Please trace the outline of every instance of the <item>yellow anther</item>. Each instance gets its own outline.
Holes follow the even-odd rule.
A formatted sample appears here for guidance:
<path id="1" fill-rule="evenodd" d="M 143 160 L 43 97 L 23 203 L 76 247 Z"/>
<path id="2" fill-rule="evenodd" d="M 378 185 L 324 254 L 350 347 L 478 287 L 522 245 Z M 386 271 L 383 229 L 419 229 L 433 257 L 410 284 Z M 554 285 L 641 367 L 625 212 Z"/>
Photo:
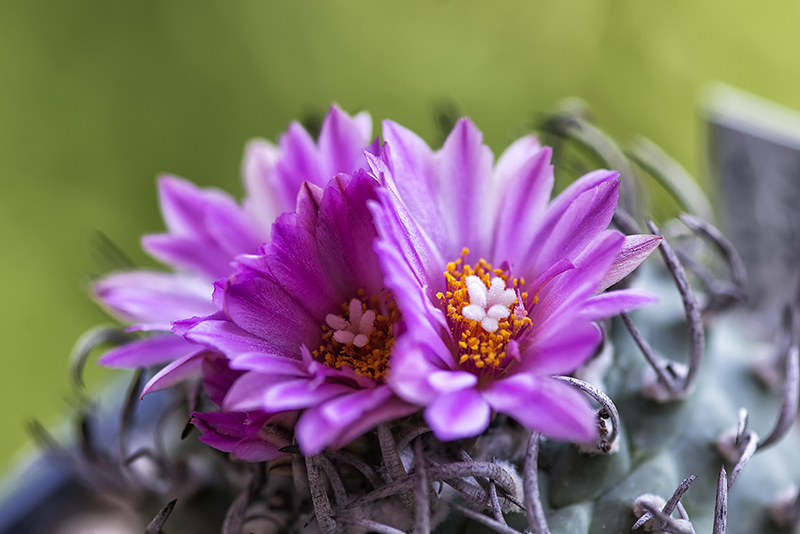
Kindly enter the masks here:
<path id="1" fill-rule="evenodd" d="M 322 343 L 319 349 L 312 352 L 313 356 L 318 360 L 333 368 L 340 369 L 347 366 L 353 369 L 355 373 L 364 376 L 380 381 L 385 379 L 389 371 L 389 356 L 394 343 L 393 324 L 399 320 L 399 313 L 393 300 L 383 295 L 379 295 L 370 299 L 371 308 L 363 297 L 364 290 L 357 292 L 361 298 L 342 304 L 342 319 L 350 316 L 350 302 L 361 301 L 362 313 L 372 309 L 375 313 L 372 329 L 364 346 L 358 346 L 353 343 L 342 343 L 334 339 L 334 330 L 327 325 L 322 326 Z"/>
<path id="2" fill-rule="evenodd" d="M 447 271 L 443 273 L 447 286 L 444 291 L 437 294 L 437 299 L 444 300 L 448 323 L 457 345 L 459 354 L 458 360 L 461 365 L 468 364 L 477 369 L 496 368 L 503 364 L 506 357 L 506 346 L 509 341 L 531 323 L 526 310 L 522 318 L 514 313 L 519 303 L 516 298 L 509 308 L 509 317 L 498 320 L 498 328 L 492 332 L 487 331 L 475 320 L 464 317 L 463 309 L 472 303 L 466 282 L 467 277 L 476 276 L 489 288 L 494 278 L 498 277 L 502 279 L 506 288 L 520 287 L 520 281 L 511 278 L 507 272 L 501 269 L 495 269 L 483 258 L 473 265 L 466 264 L 464 260 L 469 251 L 463 249 L 461 259 L 447 264 Z M 528 295 L 523 293 L 521 297 L 525 303 Z"/>

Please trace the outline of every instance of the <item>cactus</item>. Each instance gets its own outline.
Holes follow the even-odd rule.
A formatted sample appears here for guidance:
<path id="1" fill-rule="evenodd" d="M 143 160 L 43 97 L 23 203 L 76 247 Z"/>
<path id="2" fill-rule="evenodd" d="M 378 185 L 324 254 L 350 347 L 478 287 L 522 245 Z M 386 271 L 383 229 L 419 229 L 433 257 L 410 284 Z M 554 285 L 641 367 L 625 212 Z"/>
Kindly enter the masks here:
<path id="1" fill-rule="evenodd" d="M 789 305 L 771 340 L 752 327 L 753 320 L 740 306 L 746 276 L 734 249 L 716 228 L 696 215 L 709 217 L 708 202 L 687 184 L 681 169 L 650 143 L 642 142 L 627 153 L 587 120 L 573 102 L 541 123 L 543 138 L 555 147 L 559 173 L 565 178 L 599 164 L 620 170 L 624 196 L 613 222 L 624 234 L 638 233 L 644 203 L 639 199 L 637 177 L 645 172 L 656 179 L 678 210 L 689 212 L 659 227 L 647 220 L 650 231 L 664 237 L 660 251 L 663 263 L 652 257 L 634 278 L 622 281 L 658 293 L 661 303 L 604 323 L 604 341 L 597 354 L 571 377 L 559 377 L 584 392 L 597 406 L 600 441 L 589 446 L 555 442 L 525 429 L 506 415 L 498 414 L 480 437 L 447 442 L 437 441 L 419 413 L 383 424 L 345 447 L 305 458 L 295 444 L 283 447 L 284 458 L 251 465 L 177 438 L 178 427 L 164 426 L 169 451 L 132 452 L 124 444 L 132 414 L 132 396 L 123 412 L 118 456 L 104 454 L 102 463 L 87 457 L 90 446 L 59 454 L 81 468 L 83 480 L 147 510 L 180 494 L 178 505 L 171 501 L 154 518 L 145 532 L 215 531 L 221 524 L 224 534 L 247 532 L 416 532 L 471 532 L 589 534 L 630 532 L 782 533 L 800 526 L 800 497 L 794 482 L 800 480 L 799 437 L 790 430 L 798 410 L 798 313 Z M 136 462 L 148 454 L 160 468 L 160 485 L 140 474 L 121 486 L 114 477 L 129 477 Z M 88 337 L 75 360 L 81 363 L 96 343 L 121 340 L 118 330 L 105 328 Z M 174 391 L 186 412 L 201 411 L 205 402 L 189 384 Z M 209 489 L 218 499 L 233 498 L 224 519 L 202 504 Z M 201 515 L 207 520 L 186 522 Z"/>

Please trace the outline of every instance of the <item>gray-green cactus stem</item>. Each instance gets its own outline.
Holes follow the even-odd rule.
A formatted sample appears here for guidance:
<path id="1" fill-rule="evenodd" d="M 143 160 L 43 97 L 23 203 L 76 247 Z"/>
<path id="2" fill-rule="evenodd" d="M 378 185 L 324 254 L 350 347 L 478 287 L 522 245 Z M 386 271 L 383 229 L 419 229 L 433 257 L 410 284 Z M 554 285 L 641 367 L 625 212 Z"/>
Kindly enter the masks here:
<path id="1" fill-rule="evenodd" d="M 796 529 L 800 522 L 800 492 L 796 486 L 792 486 L 786 491 L 781 493 L 776 500 L 775 504 L 771 507 L 769 515 L 773 522 L 782 529 Z"/>

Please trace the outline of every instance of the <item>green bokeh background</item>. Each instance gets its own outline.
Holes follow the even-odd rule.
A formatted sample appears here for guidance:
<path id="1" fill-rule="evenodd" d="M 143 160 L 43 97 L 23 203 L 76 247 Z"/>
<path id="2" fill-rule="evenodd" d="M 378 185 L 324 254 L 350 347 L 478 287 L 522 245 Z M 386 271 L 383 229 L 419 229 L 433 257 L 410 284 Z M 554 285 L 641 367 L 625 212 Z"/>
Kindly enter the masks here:
<path id="1" fill-rule="evenodd" d="M 758 4 L 736 0 L 652 0 L 468 1 L 441 0 L 294 2 L 219 1 L 199 2 L 16 1 L 0 2 L 0 234 L 4 304 L 0 321 L 0 469 L 7 468 L 25 440 L 24 423 L 35 417 L 56 426 L 72 403 L 66 356 L 80 333 L 106 318 L 86 296 L 89 277 L 104 267 L 92 253 L 95 231 L 103 231 L 138 263 L 153 264 L 138 250 L 140 234 L 161 231 L 154 177 L 165 171 L 242 195 L 238 170 L 245 141 L 257 135 L 274 140 L 292 119 L 323 111 L 334 100 L 350 111 L 369 110 L 376 122 L 391 117 L 435 143 L 438 135 L 432 116 L 437 103 L 450 100 L 474 119 L 497 154 L 542 111 L 564 96 L 577 95 L 589 101 L 601 126 L 622 140 L 638 132 L 650 137 L 693 172 L 700 168 L 701 129 L 695 106 L 699 93 L 709 81 L 720 80 L 789 106 L 800 108 L 800 3 L 781 1 Z M 90 365 L 88 380 L 95 389 L 111 375 Z"/>

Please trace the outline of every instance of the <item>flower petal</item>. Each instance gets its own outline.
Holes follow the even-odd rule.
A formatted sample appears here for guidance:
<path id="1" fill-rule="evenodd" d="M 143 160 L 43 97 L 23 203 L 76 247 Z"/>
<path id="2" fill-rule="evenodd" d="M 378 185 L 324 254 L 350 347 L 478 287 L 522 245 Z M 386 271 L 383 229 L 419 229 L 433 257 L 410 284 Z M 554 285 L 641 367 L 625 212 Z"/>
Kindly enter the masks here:
<path id="1" fill-rule="evenodd" d="M 448 247 L 440 252 L 452 261 L 458 258 L 463 248 L 467 247 L 479 257 L 490 258 L 490 246 L 496 214 L 494 210 L 495 200 L 498 196 L 491 183 L 493 163 L 493 153 L 483 142 L 483 136 L 469 119 L 463 118 L 458 121 L 446 140 L 441 150 L 437 155 L 437 166 L 438 192 L 443 204 L 442 218 L 435 223 L 448 228 Z"/>
<path id="2" fill-rule="evenodd" d="M 353 388 L 344 385 L 326 382 L 318 385 L 314 379 L 302 379 L 281 381 L 265 389 L 263 409 L 274 412 L 302 409 L 315 406 L 332 398 L 338 397 L 354 391 Z"/>
<path id="3" fill-rule="evenodd" d="M 336 105 L 332 105 L 323 123 L 319 138 L 319 149 L 321 156 L 322 169 L 325 176 L 332 177 L 339 173 L 352 173 L 366 166 L 366 162 L 362 153 L 364 149 L 370 142 L 372 127 L 370 115 L 366 113 L 362 113 L 352 118 Z"/>
<path id="4" fill-rule="evenodd" d="M 202 362 L 203 387 L 212 402 L 218 406 L 221 406 L 225 396 L 236 380 L 245 374 L 241 371 L 230 369 L 228 358 L 220 354 L 209 352 Z"/>
<path id="5" fill-rule="evenodd" d="M 438 439 L 445 441 L 465 438 L 475 436 L 486 430 L 490 421 L 491 409 L 482 396 L 475 388 L 467 388 L 440 395 L 427 407 L 424 413 L 424 417 Z"/>
<path id="6" fill-rule="evenodd" d="M 247 195 L 243 202 L 243 208 L 253 222 L 259 236 L 264 242 L 268 242 L 272 224 L 279 215 L 294 208 L 294 203 L 284 204 L 281 197 L 276 189 L 276 166 L 281 154 L 277 146 L 268 141 L 261 139 L 256 139 L 248 143 L 242 165 L 242 174 L 245 188 Z"/>
<path id="7" fill-rule="evenodd" d="M 419 227 L 430 239 L 438 251 L 450 252 L 452 237 L 449 233 L 449 226 L 443 223 L 443 208 L 439 190 L 440 185 L 436 172 L 436 163 L 433 151 L 419 136 L 407 129 L 391 121 L 383 121 L 384 145 L 382 155 L 386 168 L 382 170 L 386 184 L 393 192 Z M 374 166 L 376 160 L 372 159 L 370 164 L 377 175 L 378 171 Z"/>
<path id="8" fill-rule="evenodd" d="M 431 374 L 445 370 L 450 371 L 458 368 L 451 353 L 447 351 L 440 339 L 435 333 L 424 339 L 416 339 L 408 332 L 397 339 L 393 348 L 391 359 L 391 371 L 387 380 L 389 385 L 396 394 L 407 401 L 423 405 L 431 401 L 436 395 L 436 388 L 429 382 L 428 378 Z M 443 358 L 449 358 L 449 367 L 443 362 Z M 428 341 L 434 344 L 434 349 L 429 345 Z"/>
<path id="9" fill-rule="evenodd" d="M 193 413 L 191 423 L 199 429 L 201 434 L 198 440 L 219 450 L 231 453 L 238 458 L 250 462 L 259 462 L 272 460 L 287 455 L 278 450 L 291 444 L 290 433 L 270 431 L 275 417 L 270 418 L 269 414 L 259 414 L 208 412 L 210 413 Z"/>
<path id="10" fill-rule="evenodd" d="M 264 374 L 286 376 L 306 376 L 307 372 L 300 361 L 270 354 L 260 353 L 248 353 L 236 357 L 230 361 L 230 368 L 236 370 L 255 371 Z"/>
<path id="11" fill-rule="evenodd" d="M 93 288 L 96 295 L 119 316 L 131 321 L 162 324 L 166 326 L 165 330 L 169 330 L 169 323 L 186 317 L 212 314 L 215 310 L 211 302 L 212 286 L 208 281 L 195 276 L 155 271 L 140 270 L 112 274 L 98 281 Z"/>
<path id="12" fill-rule="evenodd" d="M 434 371 L 427 375 L 427 380 L 431 387 L 439 393 L 448 393 L 468 388 L 473 388 L 477 385 L 478 381 L 477 377 L 473 374 L 465 371 L 448 371 Z"/>
<path id="13" fill-rule="evenodd" d="M 165 367 L 149 380 L 143 389 L 141 397 L 153 392 L 165 389 L 177 383 L 199 374 L 202 366 L 205 350 L 199 350 L 194 353 L 187 355 L 174 361 Z"/>
<path id="14" fill-rule="evenodd" d="M 611 266 L 614 259 L 625 238 L 618 232 L 608 230 L 589 244 L 574 261 L 575 268 L 564 272 L 541 290 L 539 303 L 533 309 L 531 319 L 533 323 L 531 335 L 538 336 L 541 340 L 564 325 L 573 321 L 583 304 L 595 291 L 602 278 Z"/>
<path id="15" fill-rule="evenodd" d="M 315 214 L 313 220 L 287 215 L 281 217 L 273 227 L 273 241 L 258 260 L 262 263 L 261 272 L 242 274 L 242 269 L 230 284 L 247 283 L 251 276 L 271 279 L 267 283 L 279 286 L 293 304 L 303 309 L 312 322 L 321 324 L 326 315 L 340 306 L 343 297 L 330 282 L 326 266 L 320 261 L 316 231 L 317 218 Z"/>
<path id="16" fill-rule="evenodd" d="M 386 276 L 387 284 L 391 284 L 389 280 L 397 276 L 396 283 L 400 285 L 407 284 L 420 289 L 414 292 L 422 297 L 422 301 L 427 301 L 445 287 L 443 274 L 447 263 L 439 255 L 433 244 L 411 218 L 405 208 L 393 193 L 384 188 L 379 188 L 377 192 L 380 202 L 371 202 L 369 205 L 379 237 L 375 244 L 375 250 Z M 419 309 L 425 308 L 420 304 Z"/>
<path id="17" fill-rule="evenodd" d="M 284 135 L 279 138 L 279 145 L 281 152 L 281 157 L 277 164 L 275 185 L 282 206 L 290 206 L 294 205 L 297 193 L 300 189 L 303 182 L 307 181 L 322 187 L 333 176 L 325 176 L 320 162 L 319 151 L 313 139 L 299 123 L 293 122 L 289 127 Z"/>
<path id="18" fill-rule="evenodd" d="M 600 292 L 617 283 L 629 274 L 645 260 L 660 244 L 662 239 L 658 236 L 644 234 L 646 235 L 634 235 L 626 236 L 622 247 L 619 251 L 610 270 L 606 274 L 597 291 Z"/>
<path id="19" fill-rule="evenodd" d="M 222 409 L 225 411 L 234 412 L 238 411 L 245 412 L 264 410 L 264 393 L 265 389 L 276 383 L 283 381 L 285 377 L 267 375 L 255 372 L 247 372 L 238 378 L 230 388 L 222 402 Z"/>
<path id="20" fill-rule="evenodd" d="M 145 236 L 142 241 L 144 247 L 153 256 L 173 266 L 193 271 L 213 279 L 227 275 L 231 271 L 230 262 L 235 255 L 255 251 L 262 241 L 246 214 L 229 195 L 215 189 L 201 189 L 187 181 L 178 178 L 166 176 L 159 179 L 159 185 L 162 213 L 169 231 L 165 234 Z"/>
<path id="21" fill-rule="evenodd" d="M 608 227 L 616 208 L 619 194 L 619 182 L 616 178 L 616 174 L 609 174 L 606 179 L 575 197 L 562 211 L 554 212 L 549 209 L 543 228 L 536 236 L 524 262 L 524 268 L 517 274 L 530 279 L 564 257 L 573 262 L 590 243 Z"/>
<path id="22" fill-rule="evenodd" d="M 199 244 L 197 239 L 193 237 L 181 237 L 168 234 L 144 235 L 141 240 L 142 246 L 149 255 L 174 268 L 181 270 L 186 270 L 204 276 L 210 281 L 228 274 L 232 271 L 231 262 L 233 258 L 219 249 L 216 245 Z"/>
<path id="23" fill-rule="evenodd" d="M 383 400 L 376 402 L 374 398 L 362 405 L 366 407 L 360 415 L 331 442 L 330 447 L 334 449 L 340 448 L 346 446 L 354 440 L 381 423 L 399 419 L 410 415 L 418 411 L 418 407 L 407 403 L 395 397 L 392 397 L 387 400 Z"/>
<path id="24" fill-rule="evenodd" d="M 342 396 L 305 411 L 298 422 L 295 431 L 299 446 L 304 455 L 315 455 L 328 446 L 335 448 L 344 446 L 379 423 L 405 416 L 415 412 L 418 408 L 403 402 L 392 396 L 391 391 L 385 385 L 372 389 L 357 391 L 349 395 Z"/>
<path id="25" fill-rule="evenodd" d="M 516 266 L 530 247 L 538 229 L 545 215 L 554 180 L 553 167 L 550 163 L 552 152 L 550 148 L 541 148 L 535 138 L 527 137 L 519 140 L 502 155 L 495 171 L 495 187 L 500 188 L 503 194 L 497 217 L 495 236 L 494 264 L 500 264 L 504 261 Z M 517 153 L 522 151 L 523 146 L 526 150 L 524 156 Z M 515 161 L 508 161 L 513 157 Z"/>
<path id="26" fill-rule="evenodd" d="M 557 331 L 550 332 L 545 340 L 534 338 L 533 342 L 525 346 L 521 353 L 519 366 L 513 369 L 517 372 L 523 372 L 541 376 L 549 376 L 557 374 L 568 374 L 573 372 L 587 361 L 595 351 L 602 338 L 602 334 L 599 328 L 592 322 L 583 320 L 573 320 Z"/>
<path id="27" fill-rule="evenodd" d="M 225 311 L 235 325 L 256 337 L 267 353 L 281 355 L 291 358 L 298 358 L 300 345 L 315 347 L 320 346 L 322 333 L 321 327 L 324 322 L 324 317 L 312 317 L 308 310 L 283 288 L 272 280 L 241 275 L 235 275 L 226 289 L 225 298 Z M 302 304 L 312 304 L 305 300 Z M 227 356 L 234 356 L 226 352 Z"/>
<path id="28" fill-rule="evenodd" d="M 495 410 L 509 415 L 525 426 L 554 439 L 581 442 L 588 442 L 598 437 L 598 430 L 595 413 L 585 396 L 572 386 L 553 378 L 539 377 L 525 373 L 492 383 L 483 393 L 484 398 Z"/>
<path id="29" fill-rule="evenodd" d="M 320 262 L 328 276 L 331 285 L 339 290 L 341 301 L 347 300 L 363 289 L 367 295 L 375 295 L 384 287 L 377 258 L 372 247 L 377 235 L 367 203 L 375 198 L 375 181 L 362 170 L 351 177 L 343 174 L 337 175 L 326 189 L 320 206 L 315 237 Z"/>
<path id="30" fill-rule="evenodd" d="M 198 351 L 198 346 L 190 343 L 181 337 L 171 334 L 163 334 L 131 342 L 111 350 L 105 354 L 98 360 L 99 364 L 107 367 L 124 368 L 137 368 L 148 367 L 178 359 Z"/>
<path id="31" fill-rule="evenodd" d="M 263 340 L 245 331 L 230 321 L 220 320 L 205 320 L 196 324 L 186 332 L 185 337 L 192 342 L 203 345 L 221 352 L 230 358 L 254 352 L 260 352 L 268 354 L 275 354 L 274 347 Z M 300 359 L 299 353 L 294 358 Z M 277 355 L 287 356 L 281 353 Z"/>
<path id="32" fill-rule="evenodd" d="M 607 318 L 650 304 L 657 302 L 658 298 L 653 294 L 647 291 L 638 289 L 623 289 L 625 290 L 608 291 L 595 296 L 586 300 L 581 311 L 578 316 L 591 320 L 598 320 Z"/>

